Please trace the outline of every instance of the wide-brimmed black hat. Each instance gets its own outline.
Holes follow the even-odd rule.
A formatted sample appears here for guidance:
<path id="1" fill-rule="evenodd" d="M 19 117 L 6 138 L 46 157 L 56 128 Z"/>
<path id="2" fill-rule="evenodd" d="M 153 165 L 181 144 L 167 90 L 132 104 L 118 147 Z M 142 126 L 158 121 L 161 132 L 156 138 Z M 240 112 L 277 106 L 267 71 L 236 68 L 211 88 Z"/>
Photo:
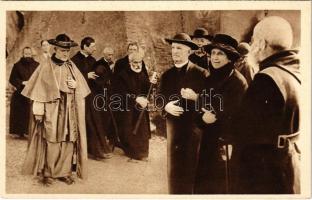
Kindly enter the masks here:
<path id="1" fill-rule="evenodd" d="M 193 35 L 189 36 L 192 38 L 190 39 L 197 38 L 205 38 L 209 40 L 210 42 L 213 38 L 213 36 L 209 34 L 207 30 L 204 28 L 198 28 L 194 31 Z"/>
<path id="2" fill-rule="evenodd" d="M 173 38 L 174 39 L 165 39 L 169 44 L 176 43 L 184 44 L 184 45 L 188 46 L 193 50 L 197 50 L 198 48 L 198 46 L 194 43 L 192 41 L 189 35 L 185 33 L 180 33 L 176 34 Z"/>
<path id="3" fill-rule="evenodd" d="M 238 43 L 235 39 L 228 35 L 224 34 L 216 34 L 213 40 L 212 39 L 212 43 L 205 46 L 204 47 L 205 51 L 211 54 L 211 50 L 215 48 L 219 49 L 225 52 L 229 58 L 230 60 L 234 61 L 240 57 L 240 55 L 238 51 L 237 50 Z"/>
<path id="4" fill-rule="evenodd" d="M 65 34 L 60 34 L 54 39 L 50 39 L 49 38 L 48 43 L 59 47 L 65 48 L 69 48 L 73 47 L 78 46 L 78 44 L 72 40 Z"/>

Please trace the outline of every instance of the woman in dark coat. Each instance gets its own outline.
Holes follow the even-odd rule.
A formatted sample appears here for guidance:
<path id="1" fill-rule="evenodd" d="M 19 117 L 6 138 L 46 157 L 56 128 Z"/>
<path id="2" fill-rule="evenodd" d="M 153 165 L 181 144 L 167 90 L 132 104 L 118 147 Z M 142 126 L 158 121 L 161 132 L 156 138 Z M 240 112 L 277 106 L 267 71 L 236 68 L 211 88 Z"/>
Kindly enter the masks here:
<path id="1" fill-rule="evenodd" d="M 147 75 L 143 69 L 142 60 L 144 56 L 137 52 L 133 53 L 129 56 L 130 68 L 124 70 L 118 74 L 115 80 L 114 85 L 114 95 L 119 95 L 122 99 L 122 104 L 120 112 L 117 113 L 117 118 L 118 130 L 123 149 L 125 153 L 130 159 L 139 160 L 147 160 L 149 152 L 149 140 L 151 137 L 149 117 L 147 110 L 142 111 L 142 108 L 147 108 L 147 95 L 149 88 L 150 84 L 151 84 Z M 142 119 L 137 132 L 133 133 L 140 114 L 142 112 L 144 112 Z"/>
<path id="2" fill-rule="evenodd" d="M 21 91 L 22 91 L 26 83 L 33 73 L 39 64 L 39 63 L 35 61 L 32 57 L 32 52 L 29 47 L 25 47 L 23 51 L 23 56 L 18 62 L 14 64 L 9 80 L 9 81 L 17 90 L 12 94 L 10 108 L 10 129 L 9 133 L 18 135 L 19 137 L 23 137 L 23 135 L 28 133 L 28 128 L 30 112 L 30 100 L 22 95 L 21 96 Z"/>
<path id="3" fill-rule="evenodd" d="M 222 194 L 230 192 L 230 176 L 231 172 L 230 167 L 230 158 L 225 156 L 225 146 L 229 152 L 229 157 L 231 150 L 231 131 L 232 115 L 236 112 L 242 97 L 247 87 L 247 83 L 244 77 L 238 71 L 234 69 L 234 61 L 239 57 L 239 53 L 236 51 L 237 41 L 233 38 L 227 35 L 221 34 L 217 34 L 211 43 L 204 48 L 211 56 L 210 75 L 206 81 L 206 89 L 204 93 L 197 98 L 197 101 L 202 108 L 205 114 L 201 114 L 198 120 L 199 125 L 204 131 L 200 149 L 199 162 L 197 170 L 194 193 L 203 194 Z M 196 96 L 185 91 L 184 97 L 189 99 L 189 96 Z"/>

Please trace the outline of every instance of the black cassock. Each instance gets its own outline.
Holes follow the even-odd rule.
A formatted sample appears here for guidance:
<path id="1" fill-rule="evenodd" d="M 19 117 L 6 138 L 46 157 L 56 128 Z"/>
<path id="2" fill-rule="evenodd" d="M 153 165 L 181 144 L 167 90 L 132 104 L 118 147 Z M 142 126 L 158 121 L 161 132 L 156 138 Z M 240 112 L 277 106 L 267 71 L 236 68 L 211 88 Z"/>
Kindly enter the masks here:
<path id="1" fill-rule="evenodd" d="M 19 135 L 28 134 L 28 128 L 30 112 L 30 100 L 22 95 L 20 94 L 24 87 L 22 83 L 23 81 L 27 81 L 31 76 L 37 67 L 38 67 L 39 63 L 32 59 L 21 58 L 18 62 L 14 64 L 9 80 L 9 82 L 17 89 L 12 95 L 10 107 L 10 133 Z"/>
<path id="2" fill-rule="evenodd" d="M 86 57 L 79 52 L 71 59 L 76 65 L 86 79 L 91 90 L 91 94 L 86 98 L 86 112 L 85 110 L 86 118 L 87 140 L 88 149 L 88 153 L 96 158 L 103 158 L 105 153 L 109 153 L 111 151 L 108 145 L 106 140 L 107 132 L 107 120 L 111 120 L 107 115 L 106 117 L 103 107 L 103 101 L 104 89 L 107 85 L 111 73 L 107 66 L 100 62 L 96 62 L 95 58 L 91 56 Z M 88 79 L 87 74 L 92 71 L 93 71 L 99 76 L 96 80 Z M 98 95 L 102 95 L 103 97 L 97 98 Z"/>
<path id="3" fill-rule="evenodd" d="M 143 70 L 139 73 L 137 73 L 128 68 L 119 73 L 116 77 L 113 88 L 114 88 L 114 95 L 119 95 L 122 99 L 122 104 L 120 112 L 116 112 L 116 116 L 118 127 L 120 139 L 123 146 L 123 149 L 128 157 L 135 159 L 142 159 L 148 157 L 149 149 L 149 140 L 151 136 L 149 120 L 148 112 L 143 110 L 144 114 L 138 130 L 134 136 L 133 132 L 136 123 L 139 117 L 141 110 L 139 105 L 135 101 L 136 97 L 141 96 L 146 96 L 150 85 L 149 79 L 147 75 Z"/>
<path id="4" fill-rule="evenodd" d="M 195 122 L 197 114 L 195 104 L 194 102 L 190 100 L 182 99 L 180 92 L 182 88 L 191 88 L 197 93 L 201 93 L 205 83 L 205 73 L 204 69 L 197 66 L 190 62 L 181 68 L 173 67 L 164 72 L 161 79 L 160 93 L 165 97 L 165 105 L 170 101 L 179 99 L 176 105 L 177 105 L 183 108 L 185 112 L 178 117 L 171 115 L 167 112 L 166 122 L 167 130 L 168 152 L 168 176 L 169 194 L 192 194 L 194 189 L 195 177 L 199 154 L 198 152 L 202 135 L 202 131 Z"/>

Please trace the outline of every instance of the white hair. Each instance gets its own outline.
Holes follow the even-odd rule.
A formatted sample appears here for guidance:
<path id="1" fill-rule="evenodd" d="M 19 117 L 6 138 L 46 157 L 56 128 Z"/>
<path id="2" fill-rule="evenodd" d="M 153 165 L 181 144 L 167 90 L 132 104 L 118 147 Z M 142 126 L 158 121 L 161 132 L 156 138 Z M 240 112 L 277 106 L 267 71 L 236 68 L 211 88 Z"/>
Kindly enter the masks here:
<path id="1" fill-rule="evenodd" d="M 143 60 L 144 56 L 144 51 L 140 48 L 139 47 L 138 51 L 132 52 L 134 53 L 129 54 L 129 61 L 131 61 L 136 58 L 140 60 Z"/>
<path id="2" fill-rule="evenodd" d="M 283 50 L 290 49 L 292 45 L 293 41 L 293 34 L 291 26 L 289 22 L 283 18 L 282 17 L 274 16 L 268 16 L 270 17 L 266 17 L 257 24 L 254 29 L 254 37 L 257 38 L 265 40 L 268 45 L 273 49 L 278 50 Z"/>

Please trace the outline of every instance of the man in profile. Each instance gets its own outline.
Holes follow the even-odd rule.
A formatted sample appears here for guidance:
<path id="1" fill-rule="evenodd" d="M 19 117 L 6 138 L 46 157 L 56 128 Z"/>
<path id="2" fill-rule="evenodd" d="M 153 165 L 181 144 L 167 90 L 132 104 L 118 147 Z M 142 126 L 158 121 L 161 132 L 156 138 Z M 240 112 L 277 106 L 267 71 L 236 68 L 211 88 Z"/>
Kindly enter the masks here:
<path id="1" fill-rule="evenodd" d="M 265 18 L 258 23 L 254 29 L 250 53 L 256 65 L 259 65 L 259 71 L 255 76 L 248 89 L 242 102 L 241 114 L 238 118 L 239 127 L 232 130 L 238 130 L 237 134 L 238 160 L 239 175 L 237 179 L 237 193 L 250 194 L 300 194 L 300 173 L 299 158 L 300 152 L 296 140 L 298 139 L 300 128 L 299 118 L 301 107 L 300 109 L 299 95 L 301 82 L 299 69 L 300 67 L 297 51 L 291 49 L 293 40 L 292 28 L 288 21 L 280 17 L 274 16 L 270 16 Z"/>

